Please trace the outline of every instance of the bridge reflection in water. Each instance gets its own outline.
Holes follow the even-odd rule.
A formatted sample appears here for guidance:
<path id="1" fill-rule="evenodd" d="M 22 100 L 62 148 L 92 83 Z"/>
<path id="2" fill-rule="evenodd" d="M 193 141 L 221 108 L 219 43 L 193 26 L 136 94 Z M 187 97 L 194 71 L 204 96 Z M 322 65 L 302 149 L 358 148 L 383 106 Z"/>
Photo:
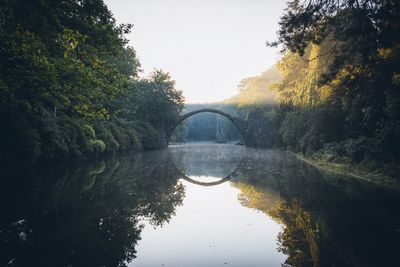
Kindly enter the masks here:
<path id="1" fill-rule="evenodd" d="M 215 186 L 226 182 L 237 176 L 241 167 L 245 148 L 243 146 L 225 145 L 218 145 L 207 142 L 196 142 L 183 145 L 173 145 L 169 147 L 169 155 L 174 166 L 172 166 L 182 179 L 194 184 L 202 186 Z M 207 181 L 202 181 L 203 177 L 207 177 Z"/>

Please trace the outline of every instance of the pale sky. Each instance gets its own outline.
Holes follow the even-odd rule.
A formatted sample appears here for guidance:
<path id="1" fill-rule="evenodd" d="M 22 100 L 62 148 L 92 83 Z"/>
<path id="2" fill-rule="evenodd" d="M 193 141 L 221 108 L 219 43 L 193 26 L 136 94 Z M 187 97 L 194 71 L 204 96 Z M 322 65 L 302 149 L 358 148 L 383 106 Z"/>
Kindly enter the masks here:
<path id="1" fill-rule="evenodd" d="M 142 66 L 144 76 L 157 68 L 168 72 L 176 82 L 177 88 L 183 91 L 187 103 L 211 102 L 225 99 L 237 93 L 237 86 L 240 80 L 247 77 L 258 75 L 272 65 L 279 56 L 278 49 L 266 47 L 265 41 L 275 41 L 279 18 L 283 13 L 285 6 L 286 0 L 140 0 L 104 0 L 113 13 L 118 23 L 134 23 L 133 31 L 127 37 L 136 51 Z"/>

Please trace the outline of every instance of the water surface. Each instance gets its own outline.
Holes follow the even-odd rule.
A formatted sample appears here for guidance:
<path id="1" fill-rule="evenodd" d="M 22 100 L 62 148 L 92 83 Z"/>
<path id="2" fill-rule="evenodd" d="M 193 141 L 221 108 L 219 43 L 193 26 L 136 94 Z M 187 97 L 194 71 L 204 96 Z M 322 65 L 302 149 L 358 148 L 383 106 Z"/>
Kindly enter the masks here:
<path id="1" fill-rule="evenodd" d="M 0 265 L 7 266 L 235 266 L 397 266 L 397 256 L 400 251 L 400 192 L 386 187 L 349 177 L 324 173 L 282 151 L 251 149 L 230 144 L 201 143 L 172 146 L 165 150 L 134 154 L 128 154 L 80 163 L 55 165 L 50 167 L 26 170 L 14 170 L 1 173 Z"/>
<path id="2" fill-rule="evenodd" d="M 212 183 L 220 181 L 227 177 L 238 168 L 246 150 L 242 146 L 228 145 L 218 145 L 206 143 L 196 143 L 182 146 L 171 146 L 169 150 L 173 163 L 186 177 L 180 181 L 185 189 L 185 197 L 181 206 L 177 207 L 175 216 L 163 227 L 153 228 L 148 222 L 142 232 L 142 239 L 137 245 L 138 258 L 132 262 L 130 266 L 235 266 L 279 266 L 287 257 L 276 249 L 277 236 L 282 226 L 264 213 L 256 209 L 244 206 L 240 201 L 241 191 L 229 181 L 219 184 Z M 196 181 L 204 183 L 192 183 Z"/>

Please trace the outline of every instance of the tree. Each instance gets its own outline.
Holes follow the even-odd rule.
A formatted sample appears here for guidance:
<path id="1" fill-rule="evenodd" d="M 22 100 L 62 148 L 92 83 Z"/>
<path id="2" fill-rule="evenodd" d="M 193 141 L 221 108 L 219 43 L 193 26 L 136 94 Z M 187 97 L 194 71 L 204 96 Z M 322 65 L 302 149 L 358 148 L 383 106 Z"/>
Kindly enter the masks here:
<path id="1" fill-rule="evenodd" d="M 179 112 L 183 101 L 181 93 L 174 88 L 174 83 L 167 74 L 157 71 L 147 80 L 139 81 L 140 64 L 134 49 L 128 46 L 124 34 L 128 33 L 133 25 L 127 24 L 117 25 L 112 14 L 102 0 L 71 0 L 67 1 L 29 0 L 12 0 L 0 2 L 0 119 L 5 126 L 0 133 L 0 160 L 17 162 L 21 159 L 28 162 L 41 158 L 46 159 L 64 158 L 71 156 L 87 156 L 141 147 L 138 143 L 139 134 L 135 130 L 132 123 L 120 120 L 119 115 L 128 109 L 135 115 L 128 118 L 133 121 L 141 120 L 154 126 L 139 127 L 142 132 L 141 136 L 149 136 L 142 131 L 147 131 L 155 136 L 161 135 L 162 130 L 172 123 Z M 130 95 L 133 103 L 123 106 L 121 99 Z M 84 134 L 88 126 L 96 132 L 89 136 Z M 132 94 L 128 91 L 128 87 L 141 87 Z M 159 142 L 146 147 L 157 147 L 163 142 Z M 152 107 L 152 100 L 156 110 L 145 110 Z"/>
<path id="2" fill-rule="evenodd" d="M 164 131 L 168 130 L 168 127 L 173 126 L 178 119 L 183 106 L 184 100 L 182 92 L 175 88 L 175 83 L 171 78 L 169 74 L 164 72 L 161 70 L 156 70 L 147 78 L 145 78 L 138 81 L 132 81 L 129 85 L 128 91 L 126 97 L 122 99 L 123 112 L 122 112 L 121 116 L 127 119 L 132 120 L 138 119 L 149 122 L 153 127 L 160 131 Z"/>
<path id="3" fill-rule="evenodd" d="M 382 162 L 399 161 L 400 150 L 392 147 L 398 147 L 400 138 L 400 98 L 398 78 L 400 71 L 400 24 L 398 20 L 400 13 L 400 3 L 396 1 L 350 0 L 327 1 L 321 0 L 299 1 L 290 1 L 281 21 L 277 41 L 269 45 L 282 45 L 283 50 L 289 50 L 278 64 L 283 74 L 283 80 L 277 85 L 279 101 L 291 110 L 296 109 L 297 114 L 303 114 L 308 129 L 300 135 L 296 142 L 308 143 L 312 140 L 318 140 L 311 146 L 314 150 L 329 142 L 344 142 L 345 146 L 363 141 L 367 147 L 362 158 Z M 335 135 L 328 134 L 322 120 L 317 118 L 316 114 L 321 114 L 326 119 L 333 119 Z M 285 126 L 284 132 L 290 128 Z"/>

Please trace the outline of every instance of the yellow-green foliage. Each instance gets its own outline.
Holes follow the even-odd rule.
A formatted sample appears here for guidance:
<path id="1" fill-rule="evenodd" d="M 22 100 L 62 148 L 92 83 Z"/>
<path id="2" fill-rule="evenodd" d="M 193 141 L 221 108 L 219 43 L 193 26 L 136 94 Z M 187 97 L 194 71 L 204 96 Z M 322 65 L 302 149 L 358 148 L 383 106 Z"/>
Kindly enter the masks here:
<path id="1" fill-rule="evenodd" d="M 319 266 L 319 236 L 320 226 L 312 220 L 312 217 L 310 213 L 304 210 L 296 203 L 292 203 L 290 206 L 284 202 L 280 202 L 276 207 L 276 209 L 269 212 L 269 215 L 278 221 L 285 224 L 283 231 L 278 235 L 278 242 L 280 249 L 288 255 L 288 257 L 285 262 L 289 266 Z"/>
<path id="2" fill-rule="evenodd" d="M 224 101 L 224 103 L 229 104 L 236 104 L 239 108 L 254 107 L 260 107 L 273 104 L 276 104 L 276 93 L 273 87 L 274 83 L 279 80 L 280 74 L 277 68 L 274 66 L 264 72 L 260 75 L 243 79 L 240 82 L 238 86 L 239 93 L 237 95 L 230 98 Z"/>
<path id="3" fill-rule="evenodd" d="M 90 142 L 90 143 L 93 147 L 93 152 L 97 154 L 99 153 L 103 153 L 104 152 L 106 147 L 105 143 L 101 140 L 97 139 L 93 140 L 88 141 Z"/>
<path id="4" fill-rule="evenodd" d="M 282 79 L 273 86 L 277 91 L 277 98 L 280 103 L 292 105 L 298 107 L 304 107 L 311 108 L 320 106 L 328 101 L 332 90 L 320 82 L 321 75 L 328 71 L 329 65 L 333 63 L 330 55 L 327 51 L 332 48 L 332 41 L 326 41 L 320 45 L 311 44 L 306 50 L 303 56 L 288 51 L 277 64 L 277 66 L 281 74 Z"/>
<path id="5" fill-rule="evenodd" d="M 89 139 L 95 139 L 96 137 L 96 135 L 94 129 L 89 125 L 85 124 L 83 127 L 85 136 Z"/>
<path id="6" fill-rule="evenodd" d="M 259 210 L 264 212 L 278 222 L 284 225 L 281 232 L 278 237 L 279 250 L 289 255 L 285 262 L 289 266 L 319 266 L 319 234 L 320 226 L 312 220 L 311 214 L 305 210 L 301 208 L 299 204 L 295 201 L 289 205 L 289 204 L 282 200 L 277 192 L 264 187 L 259 187 L 246 183 L 236 182 L 232 184 L 240 190 L 240 194 L 239 199 L 242 205 Z"/>
<path id="7" fill-rule="evenodd" d="M 281 105 L 282 120 L 281 129 L 284 144 L 309 156 L 326 145 L 320 155 L 330 151 L 326 158 L 337 159 L 340 155 L 332 155 L 332 151 L 344 151 L 342 156 L 354 162 L 364 161 L 397 164 L 400 160 L 400 95 L 400 24 L 398 18 L 400 14 L 400 6 L 398 1 L 379 1 L 373 4 L 359 5 L 358 1 L 327 1 L 318 0 L 306 2 L 290 1 L 281 19 L 277 42 L 270 45 L 281 44 L 286 52 L 277 65 L 282 78 L 276 85 L 278 100 Z M 331 148 L 338 145 L 338 149 Z"/>

